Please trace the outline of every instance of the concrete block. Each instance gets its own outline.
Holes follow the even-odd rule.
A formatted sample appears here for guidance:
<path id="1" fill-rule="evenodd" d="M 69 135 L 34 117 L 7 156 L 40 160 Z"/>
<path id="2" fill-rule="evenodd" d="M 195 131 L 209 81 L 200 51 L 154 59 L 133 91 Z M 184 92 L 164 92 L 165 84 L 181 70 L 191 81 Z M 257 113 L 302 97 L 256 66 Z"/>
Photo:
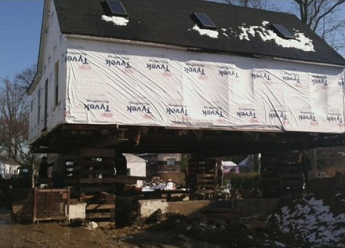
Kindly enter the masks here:
<path id="1" fill-rule="evenodd" d="M 176 213 L 181 214 L 190 218 L 192 218 L 196 217 L 200 215 L 202 211 L 207 209 L 212 205 L 213 201 L 205 200 L 200 200 L 196 201 L 185 201 L 173 202 L 169 202 L 169 205 L 167 209 L 168 212 Z"/>
<path id="2" fill-rule="evenodd" d="M 168 212 L 177 213 L 190 217 L 192 216 L 199 215 L 201 210 L 205 210 L 206 209 L 210 206 L 212 202 L 210 201 L 192 201 L 170 202 L 166 202 L 165 200 L 157 199 L 153 200 L 141 200 L 139 201 L 141 217 L 146 218 L 148 217 L 157 210 L 160 208 L 163 214 Z"/>
<path id="3" fill-rule="evenodd" d="M 157 210 L 160 208 L 163 214 L 167 212 L 168 212 L 168 207 L 169 203 L 164 200 L 159 199 L 157 200 L 139 200 L 140 210 L 141 217 L 146 218 L 148 217 Z"/>
<path id="4" fill-rule="evenodd" d="M 86 206 L 87 204 L 83 202 L 78 202 L 80 203 L 76 203 L 69 205 L 69 214 L 68 219 L 71 220 L 76 219 L 80 219 L 84 220 L 86 217 Z"/>

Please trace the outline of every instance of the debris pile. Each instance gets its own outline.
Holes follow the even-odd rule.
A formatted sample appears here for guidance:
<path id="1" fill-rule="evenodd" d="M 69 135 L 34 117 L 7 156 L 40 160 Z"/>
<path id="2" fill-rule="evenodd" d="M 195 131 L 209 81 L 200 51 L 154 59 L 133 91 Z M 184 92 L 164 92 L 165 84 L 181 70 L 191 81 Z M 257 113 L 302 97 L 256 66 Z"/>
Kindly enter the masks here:
<path id="1" fill-rule="evenodd" d="M 88 221 L 90 222 L 85 222 L 84 225 L 84 229 L 90 230 L 94 230 L 94 229 L 98 228 L 98 224 L 97 223 L 93 221 Z"/>
<path id="2" fill-rule="evenodd" d="M 265 247 L 291 247 L 282 242 L 280 242 L 278 237 L 272 237 L 267 229 L 267 223 L 258 216 L 250 218 L 241 219 L 241 221 L 230 221 L 219 218 L 211 219 L 206 218 L 190 219 L 182 215 L 171 213 L 166 213 L 163 221 L 158 221 L 148 229 L 153 230 L 167 231 L 178 234 L 178 238 L 185 241 L 192 240 L 197 240 L 203 243 L 207 243 L 211 247 L 234 247 L 249 248 L 256 247 L 254 248 Z M 195 246 L 186 246 L 190 248 Z"/>
<path id="3" fill-rule="evenodd" d="M 149 191 L 160 190 L 164 190 L 166 187 L 166 182 L 158 177 L 153 177 L 150 181 L 146 183 L 142 189 L 142 191 L 146 192 Z"/>
<path id="4" fill-rule="evenodd" d="M 153 177 L 150 182 L 146 183 L 143 187 L 142 190 L 144 192 L 152 192 L 156 190 L 170 190 L 181 189 L 181 186 L 177 184 L 170 179 L 167 182 L 162 179 L 159 177 Z"/>

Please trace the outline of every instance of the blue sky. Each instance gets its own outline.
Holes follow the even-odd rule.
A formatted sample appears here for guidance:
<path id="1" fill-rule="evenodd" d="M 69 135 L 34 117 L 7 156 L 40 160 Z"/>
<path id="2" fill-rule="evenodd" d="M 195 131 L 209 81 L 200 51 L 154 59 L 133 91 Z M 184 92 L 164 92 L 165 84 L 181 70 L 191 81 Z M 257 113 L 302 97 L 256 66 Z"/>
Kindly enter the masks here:
<path id="1" fill-rule="evenodd" d="M 37 63 L 39 43 L 44 0 L 29 0 L 23 1 L 11 0 L 0 0 L 0 28 L 1 32 L 0 39 L 0 78 L 6 77 L 13 78 L 15 74 L 32 65 Z"/>

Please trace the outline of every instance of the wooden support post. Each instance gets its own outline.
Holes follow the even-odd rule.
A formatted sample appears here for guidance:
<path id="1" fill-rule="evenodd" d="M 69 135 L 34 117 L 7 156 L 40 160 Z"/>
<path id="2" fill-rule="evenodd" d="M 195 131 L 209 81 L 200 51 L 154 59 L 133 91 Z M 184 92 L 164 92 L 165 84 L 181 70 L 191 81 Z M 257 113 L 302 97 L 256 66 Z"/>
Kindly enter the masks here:
<path id="1" fill-rule="evenodd" d="M 309 157 L 311 166 L 311 174 L 309 179 L 313 179 L 313 178 L 317 177 L 318 173 L 317 166 L 317 156 L 316 149 L 309 149 L 308 152 Z"/>
<path id="2" fill-rule="evenodd" d="M 37 193 L 37 189 L 36 187 L 33 189 L 34 193 L 33 208 L 33 217 L 32 219 L 33 223 L 36 223 L 37 207 L 37 197 L 38 191 Z"/>

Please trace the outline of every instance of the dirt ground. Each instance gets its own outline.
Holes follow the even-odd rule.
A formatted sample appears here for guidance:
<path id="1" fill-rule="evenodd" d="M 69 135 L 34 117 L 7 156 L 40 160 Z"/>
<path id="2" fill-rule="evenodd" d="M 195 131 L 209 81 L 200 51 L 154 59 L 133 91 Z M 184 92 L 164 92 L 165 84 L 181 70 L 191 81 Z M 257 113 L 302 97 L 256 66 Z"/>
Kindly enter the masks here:
<path id="1" fill-rule="evenodd" d="M 0 214 L 0 248 L 58 248 L 62 247 L 81 248 L 107 247 L 150 248 L 221 248 L 225 247 L 230 248 L 234 247 L 245 248 L 281 247 L 292 248 L 323 247 L 321 248 L 345 247 L 345 246 L 314 246 L 301 242 L 292 235 L 288 233 L 283 234 L 277 230 L 267 229 L 259 220 L 259 225 L 255 226 L 255 220 L 249 228 L 241 223 L 230 224 L 222 221 L 198 221 L 190 222 L 181 217 L 175 218 L 170 218 L 161 222 L 153 224 L 127 227 L 120 229 L 98 228 L 91 230 L 87 230 L 82 227 L 71 227 L 64 223 L 56 223 L 56 222 L 33 224 L 26 224 L 12 223 L 9 214 Z"/>
<path id="2" fill-rule="evenodd" d="M 12 223 L 9 214 L 0 214 L 0 248 L 56 248 L 60 247 L 83 248 L 103 247 L 154 248 L 215 248 L 230 247 L 250 248 L 273 247 L 301 247 L 299 246 L 289 246 L 270 238 L 267 233 L 261 230 L 257 229 L 250 230 L 240 223 L 234 224 L 227 223 L 223 221 L 204 221 L 200 220 L 191 222 L 182 216 L 174 215 L 165 220 L 158 223 L 132 226 L 120 229 L 102 228 L 97 228 L 93 230 L 87 230 L 82 227 L 71 227 L 64 223 L 58 223 L 54 222 L 34 224 L 24 224 Z"/>
<path id="3" fill-rule="evenodd" d="M 318 179 L 310 182 L 306 191 L 299 195 L 293 195 L 281 199 L 279 207 L 268 216 L 255 216 L 248 218 L 242 218 L 238 220 L 210 219 L 201 219 L 189 220 L 181 215 L 169 213 L 156 215 L 153 221 L 144 223 L 139 222 L 132 226 L 119 229 L 111 228 L 96 228 L 88 231 L 84 226 L 73 227 L 65 223 L 52 222 L 35 224 L 21 224 L 12 222 L 8 210 L 0 209 L 0 248 L 58 248 L 62 247 L 77 248 L 111 247 L 140 248 L 259 248 L 267 247 L 278 248 L 331 248 L 338 247 L 345 248 L 345 176 L 339 175 L 337 177 L 326 179 Z"/>
<path id="4" fill-rule="evenodd" d="M 0 214 L 0 248 L 57 248 L 63 247 L 80 248 L 109 247 L 124 247 L 133 248 L 138 247 L 147 248 L 156 247 L 160 248 L 191 247 L 206 247 L 211 248 L 222 247 L 204 242 L 190 239 L 183 235 L 180 235 L 173 231 L 165 230 L 159 230 L 152 225 L 139 226 L 135 226 L 119 229 L 107 229 L 97 228 L 93 230 L 87 230 L 82 227 L 70 227 L 63 223 L 54 223 L 24 224 L 12 223 L 9 214 Z"/>

